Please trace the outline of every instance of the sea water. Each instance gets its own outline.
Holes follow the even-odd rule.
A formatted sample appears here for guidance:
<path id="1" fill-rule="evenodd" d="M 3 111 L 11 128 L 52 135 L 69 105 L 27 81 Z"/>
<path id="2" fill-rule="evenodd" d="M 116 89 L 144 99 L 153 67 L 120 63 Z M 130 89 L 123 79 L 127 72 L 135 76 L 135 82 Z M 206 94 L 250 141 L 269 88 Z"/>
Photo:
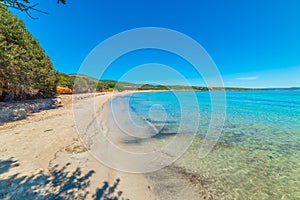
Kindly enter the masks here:
<path id="1" fill-rule="evenodd" d="M 199 159 L 199 150 L 206 136 L 212 114 L 210 92 L 153 92 L 137 93 L 114 99 L 111 103 L 113 111 L 120 103 L 128 105 L 130 123 L 136 123 L 137 126 L 142 125 L 151 126 L 156 135 L 152 133 L 149 139 L 143 138 L 144 144 L 162 140 L 169 136 L 175 138 L 178 131 L 183 131 L 187 134 L 197 134 L 188 150 L 172 165 L 198 177 L 199 176 L 201 180 L 193 184 L 199 184 L 209 197 L 215 199 L 300 199 L 300 91 L 287 90 L 269 91 L 259 90 L 261 91 L 226 91 L 226 119 L 220 136 L 212 151 L 205 158 Z M 169 183 L 174 185 L 174 177 L 164 177 L 164 183 L 158 192 L 162 197 L 175 196 L 178 189 L 167 192 L 173 186 L 165 186 Z M 148 177 L 159 184 L 159 171 L 154 175 Z M 135 137 L 139 137 L 137 132 Z"/>

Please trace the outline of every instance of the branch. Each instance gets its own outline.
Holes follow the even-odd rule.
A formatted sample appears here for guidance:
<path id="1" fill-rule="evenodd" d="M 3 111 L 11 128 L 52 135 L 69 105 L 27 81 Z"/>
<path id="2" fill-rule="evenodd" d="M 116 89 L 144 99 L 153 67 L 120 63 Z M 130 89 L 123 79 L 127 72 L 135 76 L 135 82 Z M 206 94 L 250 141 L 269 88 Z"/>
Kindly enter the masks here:
<path id="1" fill-rule="evenodd" d="M 33 10 L 40 13 L 47 14 L 49 13 L 44 11 L 43 11 L 36 8 L 39 4 L 37 3 L 31 6 L 29 0 L 0 0 L 0 5 L 7 7 L 13 8 L 21 11 L 26 13 L 30 18 L 35 19 L 39 19 L 32 16 L 29 11 L 32 10 Z M 66 0 L 57 0 L 57 3 L 66 4 Z"/>

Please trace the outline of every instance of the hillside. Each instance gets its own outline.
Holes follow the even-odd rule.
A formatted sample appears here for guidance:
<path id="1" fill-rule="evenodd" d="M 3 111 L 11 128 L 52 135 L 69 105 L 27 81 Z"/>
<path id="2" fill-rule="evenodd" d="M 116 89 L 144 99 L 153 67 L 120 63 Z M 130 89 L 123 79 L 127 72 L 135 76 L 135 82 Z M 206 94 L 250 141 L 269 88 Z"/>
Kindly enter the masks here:
<path id="1" fill-rule="evenodd" d="M 71 75 L 64 74 L 60 74 L 59 77 L 58 86 L 69 88 L 75 93 L 80 93 L 98 91 L 111 91 L 115 90 L 119 91 L 130 90 L 163 90 L 186 91 L 197 91 L 220 90 L 232 91 L 249 90 L 255 90 L 251 88 L 212 88 L 197 86 L 173 85 L 160 85 L 146 84 L 148 83 L 141 84 L 125 82 L 119 82 L 115 80 L 98 80 L 89 76 L 80 74 L 69 74 Z"/>

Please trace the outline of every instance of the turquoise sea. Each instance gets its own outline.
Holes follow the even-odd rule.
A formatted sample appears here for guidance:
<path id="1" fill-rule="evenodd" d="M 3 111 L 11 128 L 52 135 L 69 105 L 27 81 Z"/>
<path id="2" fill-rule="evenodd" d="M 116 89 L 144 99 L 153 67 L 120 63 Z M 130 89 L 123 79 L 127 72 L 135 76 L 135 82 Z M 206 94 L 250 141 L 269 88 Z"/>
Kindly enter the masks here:
<path id="1" fill-rule="evenodd" d="M 117 98 L 111 102 L 112 109 L 119 108 L 118 104 L 127 104 L 131 123 L 144 123 L 156 130 L 158 134 L 148 139 L 143 139 L 144 143 L 149 143 L 174 137 L 181 126 L 180 131 L 186 131 L 186 134 L 196 132 L 196 136 L 188 149 L 177 161 L 167 168 L 145 175 L 157 185 L 155 192 L 162 198 L 169 199 L 184 191 L 175 185 L 189 180 L 192 186 L 199 188 L 199 194 L 211 199 L 300 199 L 300 90 L 261 90 L 259 91 L 226 91 L 226 118 L 223 130 L 217 143 L 209 155 L 202 159 L 198 157 L 199 149 L 206 135 L 211 115 L 210 92 L 155 92 L 135 93 L 131 95 Z M 194 94 L 197 98 L 197 102 L 193 101 Z M 183 180 L 174 181 L 176 177 Z M 200 121 L 195 120 L 200 115 Z M 195 131 L 195 121 L 198 123 Z M 165 177 L 158 174 L 163 172 Z M 135 136 L 139 137 L 137 132 Z"/>

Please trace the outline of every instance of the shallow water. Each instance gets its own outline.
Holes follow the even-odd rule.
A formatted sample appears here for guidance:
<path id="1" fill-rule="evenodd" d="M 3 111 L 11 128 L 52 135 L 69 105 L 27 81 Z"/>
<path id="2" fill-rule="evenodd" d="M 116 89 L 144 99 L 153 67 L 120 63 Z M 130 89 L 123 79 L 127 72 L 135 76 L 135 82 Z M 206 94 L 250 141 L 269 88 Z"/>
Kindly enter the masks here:
<path id="1" fill-rule="evenodd" d="M 180 179 L 178 170 L 172 169 L 185 169 L 181 177 L 187 177 L 193 174 L 200 177 L 198 183 L 191 179 L 192 185 L 199 184 L 201 189 L 208 193 L 215 199 L 300 199 L 300 91 L 235 91 L 226 93 L 226 121 L 221 135 L 212 152 L 202 160 L 198 158 L 199 149 L 205 137 L 210 120 L 211 112 L 210 96 L 208 92 L 196 92 L 196 102 L 192 92 L 175 92 L 138 93 L 116 99 L 111 102 L 113 113 L 117 111 L 120 104 L 128 105 L 129 123 L 135 123 L 136 126 L 145 127 L 151 132 L 158 133 L 157 135 L 150 133 L 150 139 L 143 138 L 141 143 L 149 145 L 158 143 L 162 146 L 178 133 L 183 132 L 190 134 L 196 133 L 193 143 L 185 153 L 171 167 L 146 175 L 159 185 L 161 177 L 159 173 L 170 174 L 164 177 L 164 184 L 155 190 L 162 198 L 171 195 L 173 199 L 179 198 L 185 188 L 175 186 L 174 174 Z M 200 121 L 196 119 L 200 113 Z M 168 181 L 172 186 L 168 186 Z"/>

